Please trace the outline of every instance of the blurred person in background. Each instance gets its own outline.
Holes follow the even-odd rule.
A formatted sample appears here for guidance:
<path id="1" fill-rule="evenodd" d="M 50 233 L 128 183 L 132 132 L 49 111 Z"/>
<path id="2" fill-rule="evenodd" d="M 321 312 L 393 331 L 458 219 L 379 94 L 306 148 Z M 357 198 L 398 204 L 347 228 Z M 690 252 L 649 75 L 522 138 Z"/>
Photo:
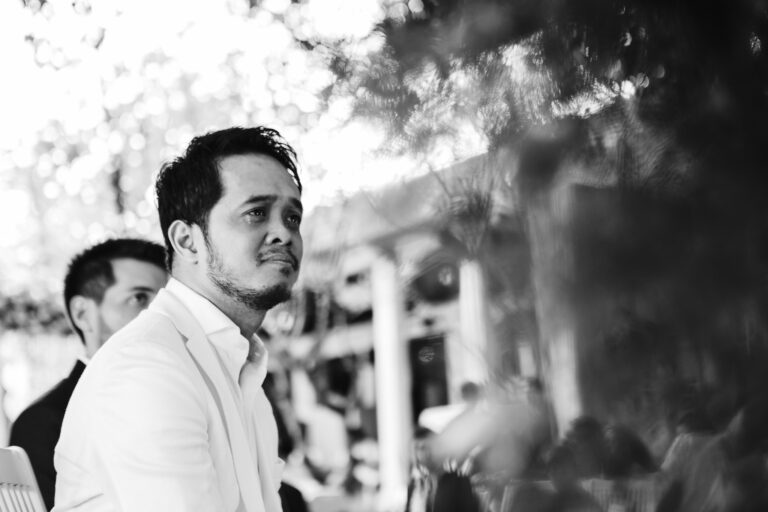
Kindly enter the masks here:
<path id="1" fill-rule="evenodd" d="M 687 410 L 682 413 L 678 419 L 676 427 L 676 435 L 672 443 L 667 450 L 661 465 L 661 469 L 666 476 L 676 477 L 685 472 L 687 466 L 693 458 L 707 443 L 715 434 L 714 429 L 705 414 L 698 410 Z"/>
<path id="2" fill-rule="evenodd" d="M 471 480 L 470 475 L 460 468 L 454 467 L 450 467 L 439 475 L 434 493 L 434 501 L 431 512 L 482 512 L 483 506 Z"/>
<path id="3" fill-rule="evenodd" d="M 483 449 L 476 457 L 478 468 L 488 474 L 496 474 L 498 478 L 540 478 L 544 472 L 543 456 L 551 442 L 549 418 L 544 402 L 543 391 L 537 379 L 524 379 L 521 384 L 516 382 L 517 389 L 515 393 L 507 393 L 506 400 L 502 397 L 496 398 L 495 430 L 487 441 Z"/>
<path id="4" fill-rule="evenodd" d="M 606 449 L 605 453 L 606 457 L 604 465 L 605 474 L 608 478 L 617 479 L 639 477 L 657 472 L 659 468 L 646 444 L 636 432 L 625 425 L 614 423 L 608 423 L 603 429 Z"/>
<path id="5" fill-rule="evenodd" d="M 553 498 L 546 510 L 550 512 L 602 512 L 603 508 L 599 504 L 596 499 L 580 486 L 576 457 L 570 445 L 563 443 L 552 450 L 548 458 L 548 464 L 550 478 L 555 491 Z"/>
<path id="6" fill-rule="evenodd" d="M 668 480 L 660 498 L 657 512 L 743 511 L 768 509 L 766 462 L 766 446 L 768 442 L 768 399 L 761 394 L 753 398 L 738 411 L 724 431 L 712 437 L 695 453 L 691 453 L 691 460 L 680 472 Z"/>
<path id="7" fill-rule="evenodd" d="M 605 476 L 605 462 L 607 458 L 607 448 L 604 437 L 603 424 L 592 416 L 584 415 L 573 419 L 560 444 L 566 444 L 573 453 L 576 466 L 577 478 L 581 479 L 592 478 L 601 478 Z"/>
<path id="8" fill-rule="evenodd" d="M 164 265 L 165 255 L 163 246 L 139 239 L 122 238 L 108 240 L 91 247 L 74 257 L 69 265 L 64 282 L 64 304 L 70 324 L 84 345 L 85 355 L 77 361 L 67 377 L 23 411 L 14 422 L 10 437 L 10 444 L 24 448 L 28 454 L 46 506 L 49 510 L 53 507 L 56 473 L 54 467 L 54 449 L 60 435 L 64 413 L 73 391 L 87 363 L 112 334 L 124 326 L 144 310 L 168 280 Z"/>
<path id="9" fill-rule="evenodd" d="M 434 436 L 434 432 L 424 427 L 417 427 L 414 432 L 412 443 L 412 450 L 410 464 L 410 471 L 405 512 L 432 512 L 437 479 L 441 468 L 435 465 L 430 452 L 430 439 Z"/>
<path id="10" fill-rule="evenodd" d="M 301 187 L 294 151 L 276 131 L 265 127 L 224 129 L 193 138 L 184 154 L 162 167 L 156 182 L 157 203 L 171 277 L 147 310 L 114 336 L 87 366 L 68 405 L 54 459 L 57 471 L 55 511 L 187 512 L 191 511 L 242 512 L 281 512 L 279 493 L 283 464 L 278 455 L 278 434 L 273 412 L 262 387 L 268 368 L 268 353 L 257 333 L 268 310 L 289 298 L 297 278 L 303 253 Z"/>
<path id="11" fill-rule="evenodd" d="M 288 462 L 289 457 L 293 454 L 301 437 L 300 429 L 291 405 L 287 372 L 278 358 L 271 358 L 269 370 L 262 385 L 265 394 L 272 408 L 277 428 L 278 438 L 278 456 L 284 461 Z M 301 491 L 295 486 L 287 481 L 284 473 L 279 492 L 283 512 L 308 512 L 308 505 Z M 260 329 L 258 335 L 265 343 L 269 343 L 270 336 L 265 330 Z"/>
<path id="12" fill-rule="evenodd" d="M 448 424 L 480 403 L 483 397 L 483 391 L 480 385 L 474 382 L 466 381 L 461 384 L 459 392 L 460 400 L 458 403 L 428 407 L 421 411 L 418 417 L 417 422 L 420 427 L 426 428 L 436 432 L 441 432 Z"/>
<path id="13" fill-rule="evenodd" d="M 431 442 L 432 454 L 438 464 L 450 463 L 482 479 L 489 503 L 500 503 L 503 498 L 504 488 L 510 481 L 529 477 L 550 438 L 549 418 L 543 406 L 544 400 L 537 382 L 508 377 L 486 386 L 483 399 L 452 420 L 445 428 L 436 434 Z"/>
<path id="14" fill-rule="evenodd" d="M 567 445 L 573 454 L 578 478 L 585 479 L 594 478 L 617 479 L 646 476 L 659 470 L 649 449 L 641 437 L 630 428 L 619 423 L 611 422 L 604 424 L 592 416 L 585 415 L 574 419 L 560 444 Z"/>
<path id="15" fill-rule="evenodd" d="M 331 487 L 341 487 L 349 475 L 351 461 L 349 433 L 346 424 L 346 413 L 349 401 L 347 396 L 351 380 L 349 373 L 343 370 L 343 362 L 339 359 L 333 359 L 317 365 L 311 372 L 311 379 L 317 398 L 316 404 L 308 412 L 305 417 L 305 431 L 306 465 L 315 478 L 320 482 Z"/>

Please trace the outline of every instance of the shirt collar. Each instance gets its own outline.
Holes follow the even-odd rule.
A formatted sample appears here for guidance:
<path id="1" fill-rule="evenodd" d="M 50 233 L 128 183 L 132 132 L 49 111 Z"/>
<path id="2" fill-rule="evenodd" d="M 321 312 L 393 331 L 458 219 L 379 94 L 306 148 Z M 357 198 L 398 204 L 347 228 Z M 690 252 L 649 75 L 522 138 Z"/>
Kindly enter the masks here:
<path id="1" fill-rule="evenodd" d="M 181 282 L 171 277 L 166 285 L 166 289 L 179 299 L 184 305 L 188 309 L 193 312 L 196 319 L 207 336 L 220 331 L 235 330 L 239 333 L 239 329 L 236 324 L 211 302 L 207 299 Z"/>
<path id="2" fill-rule="evenodd" d="M 166 289 L 182 302 L 187 309 L 191 311 L 222 360 L 234 382 L 239 382 L 241 372 L 247 363 L 258 369 L 259 382 L 264 380 L 268 359 L 267 352 L 258 336 L 254 335 L 254 347 L 242 335 L 237 325 L 210 301 L 175 278 L 171 277 L 166 285 Z"/>

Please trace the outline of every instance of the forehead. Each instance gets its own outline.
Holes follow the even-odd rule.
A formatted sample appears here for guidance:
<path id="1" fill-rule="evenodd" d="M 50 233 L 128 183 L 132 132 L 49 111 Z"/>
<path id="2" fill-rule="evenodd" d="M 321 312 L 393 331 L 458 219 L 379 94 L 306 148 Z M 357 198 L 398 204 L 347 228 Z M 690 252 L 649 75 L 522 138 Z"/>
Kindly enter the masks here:
<path id="1" fill-rule="evenodd" d="M 138 287 L 157 289 L 163 287 L 167 278 L 166 271 L 154 264 L 144 261 L 128 258 L 118 258 L 111 261 L 112 268 L 115 281 L 111 288 L 128 289 Z"/>
<path id="2" fill-rule="evenodd" d="M 221 203 L 238 204 L 255 195 L 274 195 L 299 199 L 300 195 L 298 188 L 291 177 L 288 170 L 275 159 L 269 156 L 260 154 L 247 154 L 226 157 L 220 160 L 219 166 L 223 190 Z"/>

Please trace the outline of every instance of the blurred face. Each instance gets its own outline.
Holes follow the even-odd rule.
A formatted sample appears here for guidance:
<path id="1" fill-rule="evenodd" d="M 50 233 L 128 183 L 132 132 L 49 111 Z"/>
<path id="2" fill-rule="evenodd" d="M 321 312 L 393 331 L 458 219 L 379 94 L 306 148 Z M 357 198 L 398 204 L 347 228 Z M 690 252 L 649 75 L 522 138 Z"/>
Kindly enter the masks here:
<path id="1" fill-rule="evenodd" d="M 264 155 L 251 154 L 226 157 L 219 164 L 224 194 L 210 212 L 205 236 L 206 260 L 206 279 L 212 284 L 218 295 L 256 310 L 266 310 L 289 298 L 291 289 L 297 278 L 303 253 L 303 241 L 299 230 L 303 212 L 299 191 L 285 168 L 273 158 Z"/>
<path id="2" fill-rule="evenodd" d="M 147 307 L 159 290 L 166 284 L 167 275 L 165 270 L 151 263 L 127 258 L 120 258 L 111 261 L 115 281 L 113 285 L 106 289 L 103 299 L 96 307 L 98 318 L 94 325 L 94 333 L 85 340 L 89 357 L 113 334 L 132 320 L 143 310 Z"/>

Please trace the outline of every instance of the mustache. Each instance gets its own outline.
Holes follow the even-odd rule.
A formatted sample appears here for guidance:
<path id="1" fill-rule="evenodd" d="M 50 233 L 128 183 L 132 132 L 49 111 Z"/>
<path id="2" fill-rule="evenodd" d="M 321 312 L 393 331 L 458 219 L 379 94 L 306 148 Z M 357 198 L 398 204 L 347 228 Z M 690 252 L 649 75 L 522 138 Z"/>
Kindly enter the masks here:
<path id="1" fill-rule="evenodd" d="M 288 261 L 295 271 L 299 266 L 299 260 L 293 253 L 287 250 L 279 249 L 272 249 L 260 252 L 257 256 L 258 263 L 271 260 L 284 261 Z"/>

